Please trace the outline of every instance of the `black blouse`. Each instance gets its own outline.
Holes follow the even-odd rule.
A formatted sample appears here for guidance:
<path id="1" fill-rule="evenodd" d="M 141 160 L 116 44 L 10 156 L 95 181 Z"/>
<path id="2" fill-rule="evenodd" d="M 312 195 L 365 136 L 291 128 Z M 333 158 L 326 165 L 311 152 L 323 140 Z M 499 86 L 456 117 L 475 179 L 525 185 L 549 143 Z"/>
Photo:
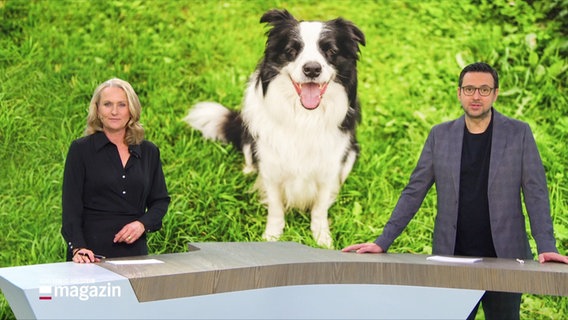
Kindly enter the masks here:
<path id="1" fill-rule="evenodd" d="M 62 234 L 67 243 L 69 251 L 75 248 L 88 248 L 94 245 L 86 242 L 85 232 L 93 218 L 106 221 L 118 220 L 131 222 L 138 220 L 144 225 L 146 232 L 152 232 L 160 229 L 170 201 L 161 164 L 159 149 L 152 143 L 145 140 L 139 145 L 129 145 L 130 156 L 124 168 L 123 166 L 116 145 L 109 141 L 103 131 L 90 135 L 73 141 L 69 149 L 65 165 L 63 185 L 62 210 Z"/>

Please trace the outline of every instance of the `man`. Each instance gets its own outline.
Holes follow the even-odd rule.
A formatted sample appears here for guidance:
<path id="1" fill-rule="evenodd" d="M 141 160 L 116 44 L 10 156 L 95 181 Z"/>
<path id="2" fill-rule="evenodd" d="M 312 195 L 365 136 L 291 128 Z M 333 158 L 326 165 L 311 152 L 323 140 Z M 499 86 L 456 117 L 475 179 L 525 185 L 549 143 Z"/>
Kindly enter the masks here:
<path id="1" fill-rule="evenodd" d="M 465 114 L 457 119 L 433 127 L 426 141 L 416 167 L 381 235 L 372 243 L 356 244 L 344 248 L 343 252 L 372 253 L 386 252 L 417 212 L 431 186 L 436 183 L 437 195 L 437 213 L 433 237 L 433 254 L 509 258 L 533 259 L 527 235 L 521 201 L 521 191 L 531 223 L 531 232 L 536 242 L 539 262 L 555 261 L 568 264 L 568 257 L 558 254 L 553 233 L 545 171 L 530 128 L 527 124 L 504 116 L 492 108 L 499 92 L 498 73 L 486 63 L 475 63 L 465 67 L 460 74 L 457 95 Z M 481 300 L 486 319 L 519 319 L 521 293 L 486 292 Z M 475 319 L 479 303 L 474 309 L 468 319 Z"/>

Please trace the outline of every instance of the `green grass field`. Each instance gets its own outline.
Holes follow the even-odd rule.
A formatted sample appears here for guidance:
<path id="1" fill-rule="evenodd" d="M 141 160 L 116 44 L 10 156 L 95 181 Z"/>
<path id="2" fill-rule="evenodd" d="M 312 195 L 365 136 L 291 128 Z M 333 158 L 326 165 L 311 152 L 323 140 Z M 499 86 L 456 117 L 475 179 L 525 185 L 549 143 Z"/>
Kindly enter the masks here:
<path id="1" fill-rule="evenodd" d="M 143 104 L 142 120 L 149 140 L 159 145 L 172 202 L 162 230 L 149 237 L 151 254 L 184 252 L 189 241 L 261 241 L 266 214 L 255 193 L 249 192 L 255 177 L 242 175 L 243 157 L 230 146 L 203 140 L 198 132 L 191 131 L 181 120 L 193 103 L 210 99 L 238 109 L 247 79 L 262 55 L 267 28 L 259 23 L 260 16 L 270 8 L 285 8 L 302 20 L 326 20 L 341 16 L 356 23 L 366 35 L 367 45 L 363 47 L 359 67 L 359 92 L 364 117 L 358 131 L 362 154 L 329 214 L 336 249 L 357 242 L 373 241 L 380 233 L 415 164 L 429 130 L 434 124 L 461 116 L 461 109 L 456 97 L 457 77 L 464 64 L 484 60 L 499 70 L 501 94 L 495 106 L 500 112 L 530 123 L 547 171 L 557 245 L 561 253 L 568 254 L 568 100 L 568 0 L 504 1 L 364 1 L 286 1 L 274 0 L 226 1 L 160 0 L 143 1 L 61 0 L 0 0 L 0 216 L 1 222 L 0 267 L 63 261 L 65 247 L 61 234 L 61 187 L 64 161 L 70 142 L 82 135 L 89 101 L 95 86 L 110 77 L 120 77 L 132 83 Z M 436 202 L 433 189 L 415 218 L 391 248 L 391 252 L 429 254 Z M 568 317 L 568 297 L 553 297 L 524 294 L 521 317 L 528 319 L 562 319 Z M 289 213 L 283 240 L 316 246 L 309 230 L 309 213 L 294 211 Z M 0 295 L 0 317 L 7 320 L 14 317 L 4 297 Z"/>

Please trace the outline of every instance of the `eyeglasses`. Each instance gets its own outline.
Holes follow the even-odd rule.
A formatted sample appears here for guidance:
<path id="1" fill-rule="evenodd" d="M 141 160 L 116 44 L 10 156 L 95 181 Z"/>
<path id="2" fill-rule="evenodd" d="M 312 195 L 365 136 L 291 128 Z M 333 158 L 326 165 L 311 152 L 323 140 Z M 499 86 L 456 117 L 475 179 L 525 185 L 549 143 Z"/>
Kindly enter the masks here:
<path id="1" fill-rule="evenodd" d="M 476 90 L 478 90 L 480 95 L 483 96 L 489 96 L 493 90 L 495 88 L 492 88 L 488 86 L 477 87 L 471 86 L 464 86 L 466 87 L 461 87 L 462 91 L 466 96 L 470 96 L 474 95 Z"/>

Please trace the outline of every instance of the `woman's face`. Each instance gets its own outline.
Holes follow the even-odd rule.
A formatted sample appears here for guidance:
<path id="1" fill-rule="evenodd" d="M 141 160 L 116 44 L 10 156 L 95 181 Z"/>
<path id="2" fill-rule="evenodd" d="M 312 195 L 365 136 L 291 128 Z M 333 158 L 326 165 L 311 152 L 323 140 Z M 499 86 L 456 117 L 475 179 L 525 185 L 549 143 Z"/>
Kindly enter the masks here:
<path id="1" fill-rule="evenodd" d="M 127 124 L 130 119 L 129 103 L 126 94 L 123 89 L 116 87 L 108 87 L 102 90 L 97 108 L 98 116 L 102 123 L 104 131 L 110 133 L 120 132 L 125 130 Z"/>

